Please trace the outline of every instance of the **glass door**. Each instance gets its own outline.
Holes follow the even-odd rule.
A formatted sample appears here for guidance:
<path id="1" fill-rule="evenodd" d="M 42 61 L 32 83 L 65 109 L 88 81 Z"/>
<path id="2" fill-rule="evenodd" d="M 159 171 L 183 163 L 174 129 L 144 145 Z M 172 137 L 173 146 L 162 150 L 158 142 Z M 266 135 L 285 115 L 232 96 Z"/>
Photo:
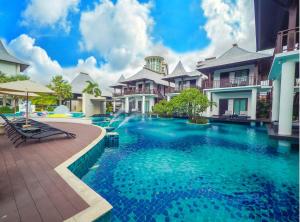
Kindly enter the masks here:
<path id="1" fill-rule="evenodd" d="M 247 99 L 234 99 L 234 114 L 239 115 L 240 115 L 240 112 L 243 111 L 247 111 Z"/>

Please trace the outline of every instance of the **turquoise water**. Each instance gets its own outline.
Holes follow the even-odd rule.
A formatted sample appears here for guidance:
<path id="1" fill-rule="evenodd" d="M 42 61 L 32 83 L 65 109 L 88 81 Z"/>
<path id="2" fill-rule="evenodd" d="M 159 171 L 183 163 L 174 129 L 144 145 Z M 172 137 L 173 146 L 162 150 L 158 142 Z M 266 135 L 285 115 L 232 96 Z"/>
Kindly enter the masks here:
<path id="1" fill-rule="evenodd" d="M 204 126 L 189 124 L 186 120 L 170 119 L 157 119 L 135 117 L 127 119 L 129 121 L 116 130 L 120 133 L 120 147 L 106 150 L 86 175 L 81 179 L 113 205 L 112 221 L 185 221 L 189 222 L 198 221 L 298 221 L 299 202 L 298 187 L 299 174 L 298 163 L 298 150 L 279 147 L 277 142 L 269 139 L 264 128 L 252 128 L 248 126 L 224 124 L 211 124 Z M 117 126 L 121 122 L 114 122 L 113 125 Z"/>

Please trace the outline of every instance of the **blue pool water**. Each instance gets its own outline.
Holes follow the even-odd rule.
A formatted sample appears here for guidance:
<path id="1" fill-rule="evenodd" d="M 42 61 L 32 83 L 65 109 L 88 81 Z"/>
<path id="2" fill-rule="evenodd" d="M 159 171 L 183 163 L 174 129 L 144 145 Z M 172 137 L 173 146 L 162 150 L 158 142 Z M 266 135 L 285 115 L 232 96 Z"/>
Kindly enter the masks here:
<path id="1" fill-rule="evenodd" d="M 189 222 L 198 221 L 298 221 L 299 203 L 298 185 L 299 175 L 298 163 L 299 159 L 297 149 L 285 149 L 278 146 L 277 142 L 269 139 L 264 128 L 252 128 L 248 126 L 223 124 L 211 124 L 204 126 L 189 124 L 186 120 L 168 119 L 133 118 L 116 130 L 120 133 L 120 148 L 108 148 L 82 179 L 86 183 L 113 205 L 112 221 L 185 221 Z"/>

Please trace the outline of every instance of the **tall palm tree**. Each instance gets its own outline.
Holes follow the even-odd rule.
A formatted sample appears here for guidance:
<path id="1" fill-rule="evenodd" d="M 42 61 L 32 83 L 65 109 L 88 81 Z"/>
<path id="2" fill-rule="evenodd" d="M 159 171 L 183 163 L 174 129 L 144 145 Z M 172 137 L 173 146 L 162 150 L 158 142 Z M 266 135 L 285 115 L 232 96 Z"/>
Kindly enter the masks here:
<path id="1" fill-rule="evenodd" d="M 48 87 L 53 90 L 58 98 L 59 102 L 59 105 L 62 105 L 62 102 L 63 100 L 72 98 L 72 87 L 69 83 L 68 81 L 64 80 L 62 76 L 60 75 L 58 75 L 53 77 Z"/>
<path id="2" fill-rule="evenodd" d="M 86 81 L 88 83 L 87 85 L 82 92 L 85 93 L 90 94 L 88 95 L 92 95 L 96 97 L 101 96 L 101 91 L 98 84 L 94 82 L 90 81 Z"/>

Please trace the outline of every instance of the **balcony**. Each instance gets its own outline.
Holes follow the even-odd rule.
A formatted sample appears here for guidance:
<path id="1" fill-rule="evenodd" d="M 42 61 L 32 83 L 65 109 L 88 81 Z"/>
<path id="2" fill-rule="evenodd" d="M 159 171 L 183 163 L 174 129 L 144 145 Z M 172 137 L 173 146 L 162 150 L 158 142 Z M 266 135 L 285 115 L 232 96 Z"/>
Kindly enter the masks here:
<path id="1" fill-rule="evenodd" d="M 189 86 L 183 86 L 185 87 L 177 88 L 179 87 L 174 88 L 170 88 L 166 89 L 166 93 L 180 93 L 182 90 L 191 88 L 195 88 L 200 90 L 201 92 L 202 90 L 202 88 L 198 86 L 191 86 L 187 87 Z"/>
<path id="2" fill-rule="evenodd" d="M 279 53 L 292 51 L 297 50 L 299 50 L 299 27 L 297 27 L 293 29 L 289 29 L 278 32 L 277 36 L 276 45 L 274 50 L 274 54 L 278 54 Z"/>
<path id="3" fill-rule="evenodd" d="M 204 87 L 205 89 L 218 88 L 230 88 L 234 87 L 251 86 L 256 85 L 269 86 L 271 85 L 271 81 L 266 80 L 260 81 L 256 80 L 258 79 L 254 77 L 241 77 L 237 78 L 233 78 L 227 79 L 215 80 L 211 81 L 207 80 L 204 82 Z"/>
<path id="4" fill-rule="evenodd" d="M 115 97 L 128 95 L 141 94 L 152 94 L 160 96 L 162 96 L 158 90 L 156 89 L 135 89 L 131 90 L 124 90 L 124 92 L 117 93 L 113 93 L 114 98 Z"/>

